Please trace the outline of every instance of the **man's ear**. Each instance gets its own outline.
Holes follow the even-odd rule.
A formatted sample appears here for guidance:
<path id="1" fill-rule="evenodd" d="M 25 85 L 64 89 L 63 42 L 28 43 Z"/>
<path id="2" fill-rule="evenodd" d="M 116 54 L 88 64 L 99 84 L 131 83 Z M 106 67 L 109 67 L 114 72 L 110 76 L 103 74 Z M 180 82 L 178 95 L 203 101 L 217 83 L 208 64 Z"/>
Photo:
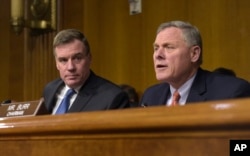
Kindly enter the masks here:
<path id="1" fill-rule="evenodd" d="M 191 62 L 197 62 L 199 59 L 201 52 L 201 50 L 199 46 L 193 46 L 191 50 Z"/>

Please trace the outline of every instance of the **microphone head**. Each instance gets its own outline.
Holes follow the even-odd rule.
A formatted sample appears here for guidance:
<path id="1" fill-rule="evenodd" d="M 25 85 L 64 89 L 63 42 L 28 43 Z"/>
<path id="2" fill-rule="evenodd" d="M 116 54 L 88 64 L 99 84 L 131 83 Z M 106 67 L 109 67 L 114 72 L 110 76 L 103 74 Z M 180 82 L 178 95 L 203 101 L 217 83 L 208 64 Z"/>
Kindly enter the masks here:
<path id="1" fill-rule="evenodd" d="M 0 104 L 7 104 L 11 103 L 11 100 L 9 99 L 5 100 Z"/>

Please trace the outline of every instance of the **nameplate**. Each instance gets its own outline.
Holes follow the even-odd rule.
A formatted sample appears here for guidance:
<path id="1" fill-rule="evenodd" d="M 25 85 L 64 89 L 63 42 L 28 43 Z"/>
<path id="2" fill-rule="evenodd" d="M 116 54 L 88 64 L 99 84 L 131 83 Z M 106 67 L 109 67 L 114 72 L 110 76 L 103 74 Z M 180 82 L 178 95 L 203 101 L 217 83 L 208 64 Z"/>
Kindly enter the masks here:
<path id="1" fill-rule="evenodd" d="M 49 114 L 45 107 L 43 99 L 36 101 L 21 102 L 17 102 L 8 104 L 2 104 L 0 107 L 0 117 L 12 117 L 29 116 L 34 116 L 38 115 Z"/>

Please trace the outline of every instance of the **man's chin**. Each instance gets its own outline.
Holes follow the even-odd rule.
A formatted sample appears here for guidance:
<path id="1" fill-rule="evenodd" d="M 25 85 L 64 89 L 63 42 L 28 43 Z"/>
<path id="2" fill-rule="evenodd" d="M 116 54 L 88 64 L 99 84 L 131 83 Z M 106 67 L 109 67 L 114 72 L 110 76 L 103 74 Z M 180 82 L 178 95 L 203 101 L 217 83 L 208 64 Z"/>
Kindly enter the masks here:
<path id="1" fill-rule="evenodd" d="M 162 81 L 160 80 L 166 79 L 166 75 L 162 74 L 156 74 L 156 78 L 158 81 Z"/>
<path id="2" fill-rule="evenodd" d="M 80 81 L 72 80 L 68 80 L 65 82 L 69 87 L 73 88 L 71 87 L 75 87 L 78 86 L 79 82 Z"/>

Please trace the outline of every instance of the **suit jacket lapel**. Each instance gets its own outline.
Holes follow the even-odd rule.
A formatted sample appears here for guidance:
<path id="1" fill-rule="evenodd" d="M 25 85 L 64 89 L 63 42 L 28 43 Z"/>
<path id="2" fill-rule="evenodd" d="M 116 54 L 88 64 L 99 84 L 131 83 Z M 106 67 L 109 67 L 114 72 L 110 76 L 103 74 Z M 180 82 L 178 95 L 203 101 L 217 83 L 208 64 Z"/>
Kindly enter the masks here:
<path id="1" fill-rule="evenodd" d="M 79 111 L 84 109 L 84 106 L 85 108 L 88 102 L 91 98 L 93 94 L 85 91 L 81 91 L 83 92 L 79 92 L 75 100 L 72 105 L 68 111 L 69 112 L 79 112 Z"/>
<path id="2" fill-rule="evenodd" d="M 91 73 L 89 77 L 85 83 L 81 88 L 75 100 L 70 108 L 68 112 L 78 112 L 82 110 L 87 106 L 89 101 L 95 93 L 96 91 L 96 87 L 98 84 L 98 80 L 95 74 L 91 71 Z"/>
<path id="3" fill-rule="evenodd" d="M 170 92 L 170 88 L 169 84 L 165 84 L 164 87 L 164 88 L 160 94 L 159 92 L 159 97 L 158 98 L 159 102 L 157 103 L 164 104 L 164 106 L 167 102 L 168 97 L 172 94 Z"/>
<path id="4" fill-rule="evenodd" d="M 56 103 L 56 96 L 58 89 L 62 87 L 64 84 L 64 83 L 60 78 L 57 83 L 53 86 L 50 88 L 52 88 L 50 92 L 49 94 L 48 92 L 47 99 L 48 99 L 47 102 L 48 100 L 47 108 L 49 112 L 53 112 L 52 111 Z"/>
<path id="5" fill-rule="evenodd" d="M 144 100 L 146 101 L 141 101 L 146 103 L 143 103 L 147 105 L 147 101 L 149 105 L 166 105 L 167 100 L 170 94 L 171 94 L 170 91 L 170 87 L 168 83 L 163 83 L 159 84 L 151 90 L 148 94 L 149 95 L 146 95 Z"/>
<path id="6" fill-rule="evenodd" d="M 186 103 L 192 102 L 205 101 L 206 101 L 206 97 L 204 96 L 206 92 L 206 74 L 203 70 L 199 68 L 197 74 L 193 83 L 190 90 Z"/>

